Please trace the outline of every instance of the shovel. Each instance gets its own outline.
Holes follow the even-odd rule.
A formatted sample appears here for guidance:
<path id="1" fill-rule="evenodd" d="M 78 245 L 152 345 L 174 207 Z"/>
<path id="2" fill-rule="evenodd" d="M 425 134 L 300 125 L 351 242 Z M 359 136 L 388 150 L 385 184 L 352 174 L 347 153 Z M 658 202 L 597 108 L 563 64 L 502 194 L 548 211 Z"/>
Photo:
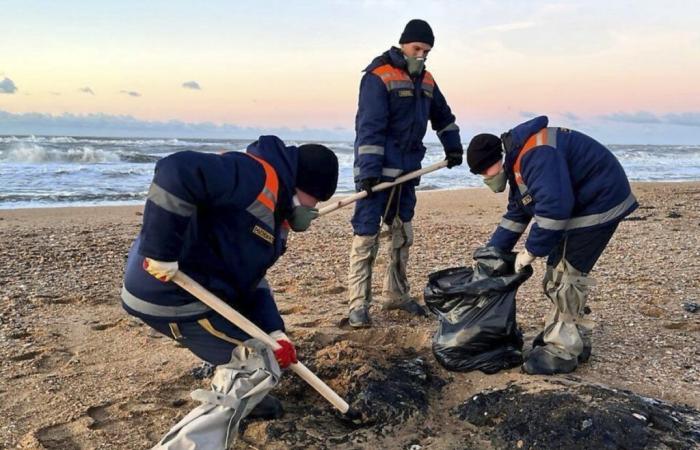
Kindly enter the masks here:
<path id="1" fill-rule="evenodd" d="M 280 349 L 279 344 L 270 336 L 226 303 L 181 271 L 178 271 L 171 280 L 201 301 L 252 337 L 261 341 L 274 350 Z M 353 411 L 347 414 L 350 409 L 348 403 L 305 366 L 300 362 L 290 364 L 290 368 L 310 385 L 343 414 L 353 415 Z"/>
<path id="2" fill-rule="evenodd" d="M 372 187 L 372 192 L 378 192 L 397 185 L 409 180 L 417 178 L 428 173 L 433 172 L 442 168 L 447 167 L 447 160 L 444 160 L 429 166 L 403 175 L 390 182 L 382 182 Z M 351 204 L 367 196 L 368 195 L 366 191 L 362 191 L 343 198 L 329 205 L 324 207 L 319 210 L 319 217 Z"/>

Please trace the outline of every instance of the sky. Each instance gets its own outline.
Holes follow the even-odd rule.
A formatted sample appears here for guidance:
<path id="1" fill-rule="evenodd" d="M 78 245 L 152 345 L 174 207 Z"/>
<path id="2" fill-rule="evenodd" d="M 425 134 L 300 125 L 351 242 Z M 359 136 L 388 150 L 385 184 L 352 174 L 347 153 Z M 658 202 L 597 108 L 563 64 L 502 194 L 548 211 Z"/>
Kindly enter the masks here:
<path id="1" fill-rule="evenodd" d="M 287 138 L 353 140 L 359 82 L 365 65 L 397 42 L 407 20 L 416 18 L 427 20 L 435 31 L 435 46 L 426 62 L 457 118 L 464 143 L 480 132 L 500 133 L 535 115 L 548 114 L 551 125 L 579 129 L 608 144 L 700 144 L 700 2 L 627 0 L 546 1 L 538 0 L 401 1 L 396 0 L 258 1 L 59 1 L 0 1 L 0 134 L 32 134 L 247 138 L 272 132 Z M 433 132 L 425 140 L 436 140 Z"/>

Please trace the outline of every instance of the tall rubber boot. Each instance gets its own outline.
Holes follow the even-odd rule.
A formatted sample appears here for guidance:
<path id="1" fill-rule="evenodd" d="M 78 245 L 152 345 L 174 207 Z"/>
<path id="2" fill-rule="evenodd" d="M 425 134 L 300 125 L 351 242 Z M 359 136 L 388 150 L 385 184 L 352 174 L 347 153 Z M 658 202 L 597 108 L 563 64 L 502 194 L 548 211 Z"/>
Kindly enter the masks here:
<path id="1" fill-rule="evenodd" d="M 423 308 L 414 301 L 410 296 L 410 285 L 407 276 L 407 264 L 409 256 L 409 249 L 413 242 L 413 230 L 411 222 L 402 222 L 397 215 L 392 222 L 389 227 L 390 234 L 389 259 L 385 275 L 382 293 L 382 309 L 388 310 L 395 309 L 402 309 L 412 314 L 421 315 L 425 315 Z"/>
<path id="2" fill-rule="evenodd" d="M 350 265 L 348 279 L 349 313 L 349 324 L 354 327 L 361 328 L 370 326 L 368 311 L 369 305 L 372 300 L 372 267 L 379 247 L 378 234 L 363 236 L 355 235 L 353 238 L 350 255 Z"/>
<path id="3" fill-rule="evenodd" d="M 545 326 L 542 337 L 543 345 L 534 347 L 523 365 L 523 370 L 530 374 L 545 374 L 568 373 L 574 371 L 577 367 L 579 362 L 587 358 L 585 350 L 590 354 L 590 331 L 594 323 L 584 317 L 585 305 L 589 289 L 594 284 L 593 280 L 577 270 L 563 258 L 555 268 L 548 267 L 543 283 L 544 293 L 553 302 L 545 321 Z"/>

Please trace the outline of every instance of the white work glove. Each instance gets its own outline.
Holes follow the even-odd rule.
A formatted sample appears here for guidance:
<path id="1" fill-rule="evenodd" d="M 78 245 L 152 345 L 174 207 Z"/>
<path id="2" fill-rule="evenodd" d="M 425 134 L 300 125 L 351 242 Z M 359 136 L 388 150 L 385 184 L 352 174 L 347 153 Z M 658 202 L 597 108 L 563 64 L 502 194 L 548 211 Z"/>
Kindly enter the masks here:
<path id="1" fill-rule="evenodd" d="M 521 251 L 516 255 L 514 267 L 516 273 L 522 272 L 525 267 L 532 264 L 536 258 L 536 256 L 532 254 L 525 249 Z"/>
<path id="2" fill-rule="evenodd" d="M 176 261 L 168 262 L 160 261 L 149 258 L 145 258 L 143 264 L 143 268 L 150 274 L 159 280 L 165 282 L 170 281 L 179 269 L 178 262 Z"/>

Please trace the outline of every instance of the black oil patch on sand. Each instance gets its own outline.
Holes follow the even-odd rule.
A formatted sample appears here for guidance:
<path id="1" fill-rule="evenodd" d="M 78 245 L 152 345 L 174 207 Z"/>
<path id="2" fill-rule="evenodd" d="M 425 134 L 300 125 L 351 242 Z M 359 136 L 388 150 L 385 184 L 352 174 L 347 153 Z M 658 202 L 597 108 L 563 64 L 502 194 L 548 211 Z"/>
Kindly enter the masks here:
<path id="1" fill-rule="evenodd" d="M 540 380 L 535 383 L 512 384 L 504 389 L 477 394 L 453 410 L 460 418 L 476 426 L 479 432 L 484 432 L 495 448 L 542 449 L 576 449 L 617 450 L 677 449 L 682 450 L 700 448 L 700 412 L 688 407 L 667 404 L 626 391 L 611 389 L 603 386 L 579 383 L 573 380 Z"/>

